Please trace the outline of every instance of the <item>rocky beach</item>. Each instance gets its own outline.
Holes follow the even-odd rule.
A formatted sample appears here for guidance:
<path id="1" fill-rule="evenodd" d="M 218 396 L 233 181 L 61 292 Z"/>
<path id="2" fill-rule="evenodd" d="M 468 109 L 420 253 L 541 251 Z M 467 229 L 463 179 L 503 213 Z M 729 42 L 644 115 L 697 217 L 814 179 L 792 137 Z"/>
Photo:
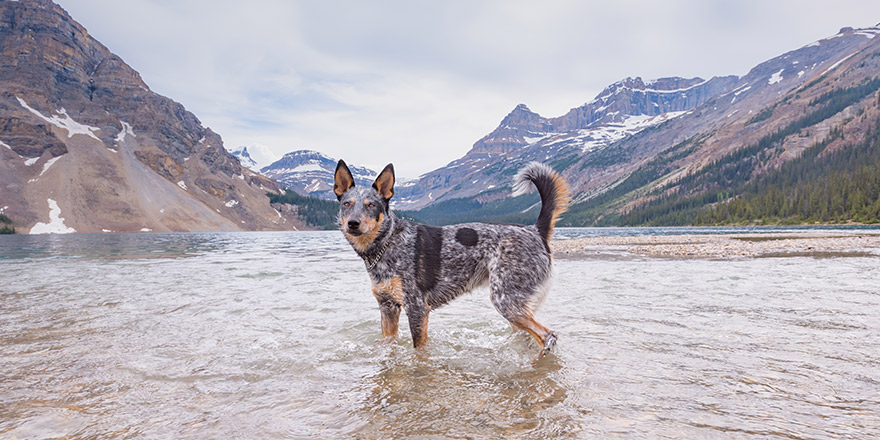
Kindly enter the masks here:
<path id="1" fill-rule="evenodd" d="M 744 234 L 727 234 L 589 237 L 555 240 L 550 244 L 557 258 L 579 258 L 616 253 L 625 253 L 657 257 L 705 258 L 722 259 L 792 256 L 880 256 L 880 231 L 867 231 L 862 230 L 855 232 L 821 232 L 817 231 Z"/>

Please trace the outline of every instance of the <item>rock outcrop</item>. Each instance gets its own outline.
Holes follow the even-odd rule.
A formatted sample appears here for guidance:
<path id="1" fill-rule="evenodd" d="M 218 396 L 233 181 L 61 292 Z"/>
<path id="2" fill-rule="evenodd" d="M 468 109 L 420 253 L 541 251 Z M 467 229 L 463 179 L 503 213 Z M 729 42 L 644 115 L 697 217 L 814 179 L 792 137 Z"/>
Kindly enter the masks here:
<path id="1" fill-rule="evenodd" d="M 138 73 L 94 38 L 60 7 L 48 0 L 0 1 L 0 205 L 7 206 L 6 214 L 15 220 L 18 231 L 29 231 L 35 224 L 51 222 L 52 199 L 69 229 L 79 232 L 186 231 L 288 229 L 287 220 L 269 206 L 265 191 L 281 191 L 275 182 L 242 167 L 238 160 L 224 149 L 221 137 L 205 126 L 179 103 L 151 91 Z"/>

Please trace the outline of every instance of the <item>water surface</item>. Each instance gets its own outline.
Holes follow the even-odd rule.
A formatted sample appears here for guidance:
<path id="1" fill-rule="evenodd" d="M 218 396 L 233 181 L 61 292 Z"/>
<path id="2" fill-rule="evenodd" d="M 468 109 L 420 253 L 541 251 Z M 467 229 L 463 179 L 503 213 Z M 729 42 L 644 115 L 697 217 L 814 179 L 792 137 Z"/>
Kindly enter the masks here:
<path id="1" fill-rule="evenodd" d="M 318 439 L 463 438 L 785 438 L 792 439 L 873 438 L 880 436 L 880 263 L 877 257 L 744 259 L 735 261 L 655 259 L 640 256 L 556 260 L 556 282 L 537 317 L 560 335 L 557 354 L 535 361 L 538 348 L 525 334 L 516 334 L 492 308 L 486 291 L 478 291 L 432 313 L 427 350 L 416 353 L 405 331 L 395 344 L 382 344 L 378 311 L 364 266 L 337 231 L 325 232 L 188 234 L 120 234 L 0 237 L 0 438 L 289 438 Z M 562 230 L 559 235 L 580 236 L 598 233 L 592 230 Z M 650 233 L 639 228 L 628 235 Z"/>

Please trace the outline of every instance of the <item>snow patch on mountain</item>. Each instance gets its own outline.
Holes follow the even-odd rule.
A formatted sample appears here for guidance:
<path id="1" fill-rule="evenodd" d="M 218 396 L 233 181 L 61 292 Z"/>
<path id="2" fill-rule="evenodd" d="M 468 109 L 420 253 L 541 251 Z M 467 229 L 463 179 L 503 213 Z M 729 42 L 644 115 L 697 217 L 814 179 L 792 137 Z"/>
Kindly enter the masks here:
<path id="1" fill-rule="evenodd" d="M 837 67 L 848 59 L 853 56 L 859 52 L 855 52 L 851 54 L 838 61 L 832 65 L 821 74 L 820 75 L 820 76 L 824 75 Z"/>
<path id="2" fill-rule="evenodd" d="M 16 96 L 16 98 L 23 107 L 46 122 L 68 131 L 68 139 L 77 134 L 86 135 L 100 142 L 100 139 L 93 133 L 101 129 L 82 124 L 72 119 L 64 108 L 56 111 L 64 118 L 57 116 L 47 117 L 37 110 L 31 107 L 21 98 Z"/>
<path id="3" fill-rule="evenodd" d="M 133 137 L 137 137 L 134 133 L 131 125 L 123 121 L 119 121 L 123 127 L 117 135 L 115 141 L 117 145 L 123 143 L 127 135 Z"/>
<path id="4" fill-rule="evenodd" d="M 585 153 L 602 148 L 645 129 L 682 115 L 687 112 L 682 111 L 678 112 L 670 112 L 655 116 L 641 115 L 625 115 L 621 123 L 607 123 L 595 128 L 580 129 L 569 135 L 557 137 L 543 144 L 542 147 L 548 147 L 560 144 L 566 144 L 570 146 L 579 146 L 582 152 Z"/>
<path id="5" fill-rule="evenodd" d="M 782 75 L 781 75 L 784 70 L 784 67 L 777 72 L 771 75 L 771 76 L 768 80 L 768 84 L 771 85 L 781 82 L 783 79 Z"/>
<path id="6" fill-rule="evenodd" d="M 64 219 L 61 215 L 61 210 L 56 201 L 50 198 L 47 201 L 50 209 L 49 214 L 50 222 L 46 223 L 39 222 L 34 225 L 29 232 L 31 234 L 50 234 L 54 233 L 58 234 L 71 233 L 77 232 L 74 228 L 68 227 L 64 224 Z"/>
<path id="7" fill-rule="evenodd" d="M 63 156 L 57 156 L 59 157 L 54 157 L 46 161 L 41 172 L 39 176 L 41 176 L 58 160 Z"/>

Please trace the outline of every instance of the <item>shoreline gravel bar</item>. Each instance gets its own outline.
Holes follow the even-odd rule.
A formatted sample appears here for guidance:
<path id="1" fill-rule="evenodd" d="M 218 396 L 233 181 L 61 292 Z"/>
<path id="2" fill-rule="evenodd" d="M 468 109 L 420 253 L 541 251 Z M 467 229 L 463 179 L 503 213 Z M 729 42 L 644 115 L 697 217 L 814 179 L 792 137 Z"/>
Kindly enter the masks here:
<path id="1" fill-rule="evenodd" d="M 880 256 L 880 231 L 874 232 L 859 231 L 850 233 L 846 232 L 792 232 L 761 234 L 678 235 L 644 236 L 587 237 L 552 241 L 551 246 L 556 258 L 581 258 L 612 254 L 631 254 L 655 257 L 733 259 L 738 258 L 795 256 Z"/>

